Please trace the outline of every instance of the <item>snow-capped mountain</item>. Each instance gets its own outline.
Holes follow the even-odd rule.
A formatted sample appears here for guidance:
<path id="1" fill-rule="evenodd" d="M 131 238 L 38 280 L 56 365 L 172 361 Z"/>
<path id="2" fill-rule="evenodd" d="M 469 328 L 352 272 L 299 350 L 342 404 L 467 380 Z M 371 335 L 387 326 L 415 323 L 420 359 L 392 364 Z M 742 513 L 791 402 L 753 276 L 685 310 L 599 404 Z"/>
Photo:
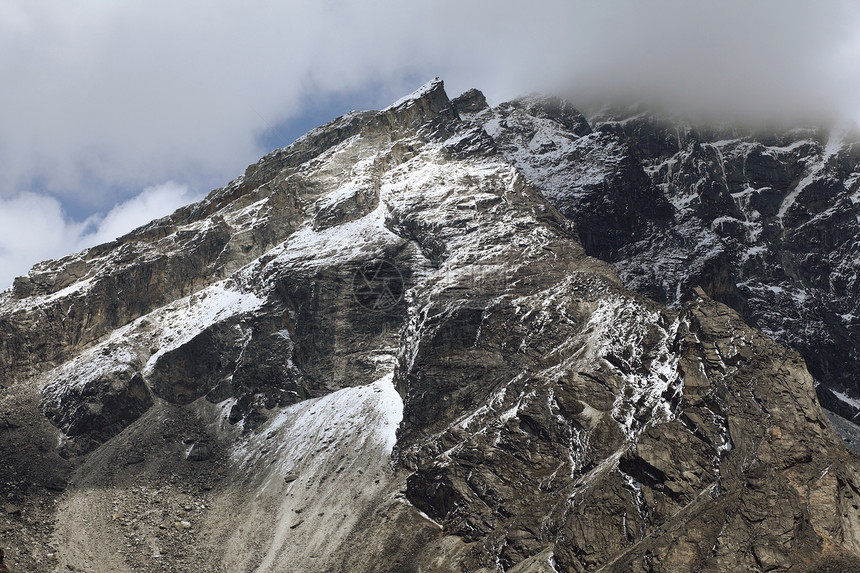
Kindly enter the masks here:
<path id="1" fill-rule="evenodd" d="M 798 299 L 773 264 L 805 225 L 798 222 L 814 206 L 809 194 L 836 176 L 855 214 L 856 160 L 849 133 L 827 145 L 806 131 L 794 140 L 757 143 L 735 137 L 704 143 L 687 132 L 660 139 L 659 121 L 648 116 L 586 118 L 563 100 L 533 97 L 490 108 L 477 90 L 450 101 L 438 79 L 383 110 L 350 113 L 259 160 L 240 177 L 199 202 L 102 246 L 37 266 L 0 297 L 0 391 L 6 560 L 22 571 L 357 571 L 361 572 L 774 571 L 860 567 L 860 464 L 829 426 L 802 357 L 773 339 L 793 344 L 791 319 L 776 330 L 765 319 Z M 771 215 L 757 202 L 777 193 L 762 182 L 781 178 L 779 148 L 800 158 Z M 767 308 L 752 286 L 767 284 L 788 296 Z M 745 316 L 772 335 L 746 325 Z"/>

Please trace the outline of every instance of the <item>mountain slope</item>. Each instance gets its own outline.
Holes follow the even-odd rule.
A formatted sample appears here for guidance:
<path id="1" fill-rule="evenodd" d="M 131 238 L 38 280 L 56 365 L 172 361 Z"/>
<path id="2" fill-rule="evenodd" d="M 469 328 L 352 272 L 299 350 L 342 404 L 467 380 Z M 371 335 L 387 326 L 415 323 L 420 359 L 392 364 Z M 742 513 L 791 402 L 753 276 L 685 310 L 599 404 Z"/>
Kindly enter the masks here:
<path id="1" fill-rule="evenodd" d="M 708 294 L 740 312 L 746 321 L 802 354 L 818 384 L 818 396 L 827 407 L 852 420 L 858 413 L 860 358 L 860 280 L 860 133 L 854 125 L 754 129 L 750 127 L 696 123 L 635 108 L 602 108 L 588 120 L 564 101 L 528 98 L 490 107 L 465 103 L 478 97 L 474 93 L 463 99 L 463 115 L 504 142 L 500 151 L 531 179 L 555 207 L 577 224 L 580 237 L 588 253 L 613 263 L 625 285 L 660 302 L 677 306 L 694 286 L 702 286 Z"/>
<path id="2" fill-rule="evenodd" d="M 829 427 L 801 357 L 745 324 L 737 313 L 700 290 L 674 310 L 625 289 L 615 267 L 587 255 L 587 250 L 612 258 L 624 248 L 625 233 L 593 234 L 581 244 L 582 231 L 552 205 L 565 191 L 548 187 L 582 161 L 594 165 L 593 177 L 568 177 L 581 212 L 595 212 L 596 190 L 606 180 L 608 210 L 594 216 L 603 229 L 625 224 L 642 240 L 673 215 L 669 203 L 642 177 L 623 137 L 595 133 L 576 110 L 552 99 L 524 106 L 527 121 L 546 127 L 537 141 L 517 122 L 490 117 L 476 91 L 450 102 L 438 80 L 384 110 L 348 114 L 263 158 L 242 176 L 207 198 L 106 245 L 36 267 L 0 300 L 3 427 L 6 495 L 21 511 L 5 514 L 9 563 L 23 570 L 137 571 L 637 571 L 812 570 L 817 565 L 860 567 L 860 466 Z M 638 208 L 659 205 L 645 222 L 637 222 Z M 562 161 L 542 171 L 546 154 Z"/>

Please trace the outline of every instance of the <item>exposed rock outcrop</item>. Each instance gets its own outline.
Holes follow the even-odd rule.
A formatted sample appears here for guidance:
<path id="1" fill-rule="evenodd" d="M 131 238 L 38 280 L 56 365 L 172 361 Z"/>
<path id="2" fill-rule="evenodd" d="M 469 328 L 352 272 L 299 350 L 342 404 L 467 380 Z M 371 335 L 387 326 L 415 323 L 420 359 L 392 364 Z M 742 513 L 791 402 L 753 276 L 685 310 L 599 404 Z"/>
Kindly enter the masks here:
<path id="1" fill-rule="evenodd" d="M 709 295 L 739 311 L 746 321 L 802 354 L 818 384 L 819 397 L 828 408 L 850 419 L 860 412 L 860 321 L 860 283 L 857 279 L 860 254 L 860 134 L 855 125 L 761 128 L 694 123 L 633 108 L 604 108 L 591 115 L 592 132 L 578 123 L 547 112 L 541 100 L 526 98 L 492 108 L 464 108 L 464 116 L 493 135 L 501 152 L 529 177 L 554 206 L 576 223 L 585 251 L 613 263 L 627 287 L 675 307 L 692 287 L 702 286 Z"/>

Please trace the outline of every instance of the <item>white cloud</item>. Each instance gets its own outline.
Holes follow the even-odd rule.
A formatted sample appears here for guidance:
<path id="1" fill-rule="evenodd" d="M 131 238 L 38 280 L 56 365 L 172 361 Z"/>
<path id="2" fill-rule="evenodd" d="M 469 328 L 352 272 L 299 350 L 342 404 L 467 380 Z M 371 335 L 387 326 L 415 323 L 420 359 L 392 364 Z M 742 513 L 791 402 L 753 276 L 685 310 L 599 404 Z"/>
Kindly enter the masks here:
<path id="1" fill-rule="evenodd" d="M 178 208 L 201 198 L 189 191 L 187 186 L 169 182 L 147 188 L 138 195 L 114 207 L 106 214 L 96 213 L 82 222 L 70 220 L 65 214 L 59 202 L 54 198 L 32 193 L 23 193 L 9 199 L 0 199 L 0 291 L 10 286 L 15 276 L 24 275 L 35 262 L 61 256 L 113 240 L 152 220 L 169 214 Z"/>
<path id="2" fill-rule="evenodd" d="M 10 199 L 0 199 L 0 291 L 11 285 L 14 277 L 25 273 L 34 262 L 65 253 L 71 245 L 75 244 L 84 224 L 66 221 L 59 202 L 55 199 L 31 193 L 23 193 Z"/>
<path id="3" fill-rule="evenodd" d="M 179 185 L 173 182 L 168 182 L 145 189 L 138 195 L 113 207 L 105 216 L 95 215 L 87 220 L 85 226 L 89 231 L 79 237 L 77 248 L 80 249 L 113 240 L 155 219 L 169 214 L 178 208 L 200 199 L 201 197 L 192 193 L 186 185 Z"/>
<path id="4" fill-rule="evenodd" d="M 141 2 L 7 0 L 0 15 L 0 107 L 3 119 L 0 129 L 0 194 L 8 196 L 37 180 L 60 197 L 67 193 L 105 209 L 100 190 L 112 185 L 145 185 L 168 179 L 184 181 L 204 177 L 219 183 L 229 179 L 258 157 L 257 136 L 270 124 L 302 112 L 302 103 L 321 94 L 363 89 L 375 84 L 390 86 L 392 94 L 410 89 L 402 78 L 442 76 L 454 92 L 476 85 L 498 100 L 552 84 L 677 94 L 682 98 L 761 100 L 760 93 L 777 102 L 839 99 L 860 89 L 858 67 L 839 57 L 860 35 L 857 14 L 846 2 L 704 2 L 658 1 L 579 2 L 558 0 L 540 2 L 439 0 L 415 7 L 391 0 L 370 3 L 348 0 Z"/>
<path id="5" fill-rule="evenodd" d="M 529 3 L 518 0 L 440 0 L 419 4 L 380 0 L 368 3 L 357 0 L 208 0 L 139 2 L 108 0 L 4 0 L 0 23 L 0 195 L 9 213 L 29 203 L 32 226 L 67 229 L 70 225 L 50 200 L 27 195 L 27 191 L 51 196 L 83 213 L 104 212 L 136 190 L 170 179 L 204 190 L 226 183 L 261 155 L 260 136 L 272 125 L 299 116 L 306 107 L 333 94 L 375 92 L 382 107 L 435 75 L 444 78 L 450 95 L 478 86 L 495 102 L 535 90 L 563 89 L 576 96 L 625 93 L 695 108 L 736 109 L 752 115 L 779 110 L 789 114 L 808 108 L 838 109 L 860 119 L 860 65 L 860 10 L 851 1 L 725 0 L 719 2 L 547 0 Z M 43 252 L 35 246 L 16 248 L 4 239 L 0 246 L 17 257 Z"/>

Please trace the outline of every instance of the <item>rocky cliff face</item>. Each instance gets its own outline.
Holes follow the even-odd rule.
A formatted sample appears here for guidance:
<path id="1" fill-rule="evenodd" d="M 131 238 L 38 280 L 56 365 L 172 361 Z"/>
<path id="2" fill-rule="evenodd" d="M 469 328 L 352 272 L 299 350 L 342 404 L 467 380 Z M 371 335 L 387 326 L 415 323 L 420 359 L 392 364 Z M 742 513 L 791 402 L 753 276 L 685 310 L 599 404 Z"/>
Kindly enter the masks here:
<path id="1" fill-rule="evenodd" d="M 265 157 L 208 198 L 103 246 L 37 266 L 0 299 L 3 426 L 3 492 L 11 505 L 3 519 L 9 567 L 37 571 L 361 571 L 374 572 L 727 571 L 850 570 L 860 566 L 860 464 L 830 428 L 801 355 L 743 322 L 750 311 L 694 271 L 679 290 L 666 272 L 666 291 L 649 291 L 630 269 L 672 222 L 694 234 L 700 232 L 643 162 L 636 139 L 612 122 L 591 122 L 560 99 L 521 100 L 490 109 L 478 91 L 450 101 L 437 80 L 384 110 L 348 114 Z M 804 195 L 802 186 L 780 217 L 787 222 Z M 658 302 L 626 289 L 625 283 L 658 298 Z M 692 256 L 689 268 L 711 267 Z"/>
<path id="2" fill-rule="evenodd" d="M 633 108 L 603 108 L 588 120 L 565 103 L 523 98 L 491 109 L 484 105 L 461 109 L 462 114 L 500 140 L 500 151 L 534 182 L 552 204 L 575 223 L 587 252 L 613 264 L 627 287 L 677 308 L 688 290 L 696 285 L 742 314 L 743 319 L 782 343 L 801 352 L 818 384 L 818 395 L 826 407 L 852 420 L 860 411 L 860 321 L 860 280 L 860 133 L 854 125 L 751 129 L 735 126 L 698 124 Z"/>

